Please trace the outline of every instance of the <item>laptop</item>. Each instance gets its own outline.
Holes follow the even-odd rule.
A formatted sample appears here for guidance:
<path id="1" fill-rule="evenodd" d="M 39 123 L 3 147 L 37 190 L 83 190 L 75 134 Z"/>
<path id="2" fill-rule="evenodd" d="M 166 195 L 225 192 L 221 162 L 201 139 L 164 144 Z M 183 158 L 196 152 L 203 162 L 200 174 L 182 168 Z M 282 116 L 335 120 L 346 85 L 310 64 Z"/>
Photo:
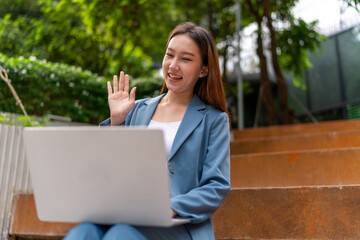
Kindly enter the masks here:
<path id="1" fill-rule="evenodd" d="M 68 222 L 90 222 L 102 224 L 110 224 L 123 223 L 141 226 L 150 226 L 167 227 L 187 223 L 189 219 L 172 218 L 171 211 L 167 162 L 162 131 L 157 129 L 149 129 L 143 127 L 26 127 L 23 132 L 27 159 L 29 166 L 38 218 L 43 221 Z"/>

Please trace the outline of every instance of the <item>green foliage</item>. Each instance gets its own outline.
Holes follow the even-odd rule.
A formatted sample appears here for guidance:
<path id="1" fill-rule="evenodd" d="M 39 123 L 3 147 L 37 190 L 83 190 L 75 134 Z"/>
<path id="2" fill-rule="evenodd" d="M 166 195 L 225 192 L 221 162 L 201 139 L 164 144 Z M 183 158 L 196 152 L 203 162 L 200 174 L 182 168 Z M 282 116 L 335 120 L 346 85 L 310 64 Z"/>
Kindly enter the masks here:
<path id="1" fill-rule="evenodd" d="M 228 84 L 226 85 L 225 86 L 225 92 L 226 96 L 237 96 L 238 94 L 238 89 L 237 85 L 234 85 Z M 243 82 L 243 87 L 242 87 L 244 96 L 245 95 L 251 94 L 255 91 L 254 90 L 249 82 Z"/>
<path id="2" fill-rule="evenodd" d="M 207 28 L 212 34 L 217 42 L 219 42 L 222 40 L 227 40 L 228 38 L 232 38 L 235 30 L 235 8 L 233 0 L 202 0 L 204 1 L 192 0 L 185 1 L 181 0 L 175 0 L 174 3 L 175 7 L 173 11 L 175 16 L 173 17 L 176 19 L 176 23 L 187 21 L 191 21 L 197 24 L 199 24 Z"/>
<path id="3" fill-rule="evenodd" d="M 86 14 L 89 10 L 88 6 L 81 5 L 81 1 L 63 0 L 46 1 L 42 0 L 27 1 L 23 0 L 17 0 L 18 5 L 13 7 L 14 2 L 7 0 L 0 0 L 0 5 L 5 4 L 10 11 L 2 13 L 0 20 L 0 52 L 12 57 L 21 56 L 27 57 L 35 56 L 39 59 L 79 66 L 101 75 L 110 76 L 122 69 L 136 77 L 143 75 L 148 75 L 152 73 L 152 60 L 149 56 L 151 51 L 165 45 L 154 44 L 158 39 L 159 35 L 147 36 L 143 33 L 148 30 L 148 23 L 153 21 L 150 18 L 144 21 L 141 29 L 134 25 L 134 21 L 141 21 L 140 17 L 134 20 L 133 16 L 125 16 L 130 20 L 126 21 L 115 14 L 117 7 L 110 7 L 106 9 L 110 12 L 99 12 L 107 15 L 103 22 L 95 25 L 93 30 Z M 132 28 L 123 28 L 122 22 L 127 22 Z M 135 34 L 142 42 L 135 41 L 134 36 Z M 30 13 L 22 10 L 29 7 Z M 107 4 L 107 0 L 101 4 Z M 155 22 L 152 27 L 156 28 Z M 93 11 L 98 12 L 99 8 Z"/>
<path id="4" fill-rule="evenodd" d="M 274 13 L 276 19 L 277 19 L 284 22 L 291 22 L 294 20 L 294 16 L 292 15 L 291 10 L 299 1 L 300 0 L 285 0 L 281 1 L 275 0 L 270 0 L 270 11 Z"/>
<path id="5" fill-rule="evenodd" d="M 321 43 L 326 40 L 325 36 L 317 32 L 317 26 L 318 22 L 314 21 L 310 23 L 306 23 L 304 20 L 295 18 L 292 12 L 292 9 L 299 0 L 287 0 L 283 1 L 271 0 L 267 0 L 269 8 L 271 19 L 274 24 L 276 43 L 276 52 L 278 56 L 278 60 L 280 65 L 283 70 L 293 73 L 296 81 L 298 81 L 303 71 L 311 68 L 312 66 L 308 58 L 308 52 L 316 53 L 317 50 L 321 47 Z M 265 3 L 263 0 L 261 3 L 255 0 L 245 0 L 244 9 L 253 14 L 246 17 L 254 22 L 257 16 L 262 22 L 266 22 L 264 13 L 265 7 Z M 261 33 L 264 40 L 269 39 L 269 33 L 267 35 L 266 30 Z"/>
<path id="6" fill-rule="evenodd" d="M 75 121 L 84 122 L 96 123 L 108 116 L 107 97 L 105 79 L 94 74 L 88 71 L 83 71 L 79 68 L 72 67 L 68 65 L 48 62 L 42 60 L 38 60 L 33 57 L 28 59 L 23 57 L 9 58 L 2 54 L 0 56 L 0 65 L 4 67 L 8 72 L 9 77 L 28 113 L 39 116 L 43 116 L 47 114 L 51 114 L 69 117 Z M 0 111 L 21 113 L 21 112 L 5 83 L 0 85 Z"/>
<path id="7" fill-rule="evenodd" d="M 157 60 L 161 60 L 163 54 L 167 36 L 173 25 L 171 18 L 171 14 L 170 1 L 162 1 L 161 3 L 157 0 L 137 0 L 133 1 L 123 0 L 76 0 L 80 7 L 83 20 L 88 32 L 102 39 L 103 45 L 111 50 L 111 56 L 119 66 L 114 67 L 122 66 L 126 62 L 130 60 L 130 58 L 144 54 L 148 56 L 152 55 Z"/>
<path id="8" fill-rule="evenodd" d="M 150 91 L 158 92 L 162 81 L 158 79 L 151 79 L 150 83 L 146 83 L 149 76 L 154 75 L 154 66 L 159 66 L 164 53 L 167 36 L 174 26 L 183 21 L 192 21 L 209 29 L 214 36 L 219 48 L 219 55 L 223 57 L 225 67 L 227 60 L 233 57 L 235 30 L 235 0 L 166 0 L 162 1 L 152 0 L 0 0 L 0 52 L 15 59 L 20 56 L 27 58 L 32 56 L 52 62 L 58 62 L 81 67 L 99 75 L 108 77 L 122 70 L 136 78 L 143 77 L 139 82 L 143 85 L 137 89 L 137 97 L 153 95 Z M 278 28 L 277 41 L 279 61 L 283 69 L 295 73 L 294 78 L 299 86 L 304 86 L 299 75 L 304 69 L 310 68 L 311 64 L 307 56 L 308 51 L 314 51 L 324 38 L 317 31 L 315 23 L 307 24 L 300 19 L 294 19 L 291 10 L 299 0 L 269 0 L 272 20 Z M 97 86 L 93 80 L 78 84 L 79 79 L 74 86 L 65 88 L 69 83 L 65 78 L 59 79 L 59 87 L 52 89 L 51 93 L 58 91 L 76 92 L 81 94 L 74 94 L 63 100 L 63 104 L 72 107 L 63 111 L 66 115 L 83 122 L 95 122 L 107 113 L 107 106 L 99 104 L 100 100 L 96 101 L 97 91 L 104 88 L 104 82 Z M 41 114 L 58 111 L 57 107 L 46 108 L 48 93 L 41 93 L 34 100 L 29 107 Z M 265 13 L 261 7 L 264 1 L 250 0 L 242 2 L 242 28 L 254 22 L 255 18 L 246 7 L 246 2 L 250 2 L 260 9 L 259 14 Z M 44 88 L 48 89 L 54 86 L 48 84 L 52 81 L 49 77 L 51 73 L 57 74 L 61 70 L 55 67 L 46 73 L 47 77 Z M 33 94 L 34 90 L 30 87 L 39 87 L 37 79 L 32 86 L 29 81 L 20 80 L 27 84 L 19 87 L 23 92 L 27 85 L 28 92 Z M 82 95 L 82 89 L 93 89 L 90 107 Z M 350 5 L 358 9 L 359 0 L 342 0 Z M 102 93 L 101 101 L 106 100 L 106 93 Z M 268 36 L 266 30 L 262 33 L 265 40 Z M 100 113 L 96 116 L 87 109 Z M 7 65 L 11 72 L 13 66 Z M 10 76 L 15 79 L 21 75 Z M 226 90 L 230 94 L 236 91 Z M 1 107 L 4 100 L 0 98 Z M 74 107 L 75 103 L 82 108 Z M 31 68 L 25 70 L 31 73 Z M 0 95 L 4 92 L 1 87 Z M 38 107 L 42 103 L 44 107 Z"/>
<path id="9" fill-rule="evenodd" d="M 42 126 L 46 126 L 48 123 L 50 118 L 44 117 L 29 116 L 30 120 L 32 124 L 30 124 L 28 120 L 25 116 L 21 116 L 13 117 L 13 114 L 6 113 L 2 112 L 0 112 L 0 124 L 14 125 L 19 126 L 28 127 L 32 126 L 35 127 Z"/>
<path id="10" fill-rule="evenodd" d="M 308 70 L 312 67 L 311 63 L 308 58 L 308 51 L 315 53 L 320 48 L 323 41 L 327 39 L 325 36 L 317 32 L 316 28 L 318 22 L 314 21 L 309 24 L 302 20 L 303 19 L 299 19 L 291 22 L 289 27 L 278 32 L 277 36 L 277 40 L 279 59 L 280 64 L 284 70 L 294 73 L 295 77 L 300 77 L 304 70 Z"/>
<path id="11" fill-rule="evenodd" d="M 347 5 L 356 9 L 358 11 L 360 10 L 359 8 L 360 4 L 360 0 L 342 0 L 347 4 L 349 4 Z"/>
<path id="12" fill-rule="evenodd" d="M 178 0 L 161 1 L 155 0 L 55 0 L 0 0 L 0 5 L 6 7 L 6 11 L 0 11 L 0 52 L 12 57 L 21 56 L 28 57 L 32 56 L 54 62 L 59 62 L 78 66 L 104 76 L 111 76 L 123 70 L 135 77 L 152 75 L 154 66 L 160 65 L 164 52 L 167 36 L 174 26 L 181 22 L 189 20 L 207 27 L 213 34 L 217 42 L 226 40 L 227 45 L 231 45 L 235 25 L 233 0 L 182 1 Z M 222 55 L 227 55 L 226 48 Z"/>
<path id="13" fill-rule="evenodd" d="M 106 79 L 88 71 L 84 71 L 80 68 L 63 64 L 48 62 L 44 60 L 38 60 L 34 57 L 26 58 L 22 57 L 10 58 L 0 53 L 0 66 L 6 69 L 13 85 L 22 101 L 28 113 L 39 116 L 44 116 L 47 114 L 51 114 L 69 117 L 74 121 L 97 124 L 109 116 L 107 97 L 106 81 L 111 79 Z M 156 96 L 160 91 L 162 83 L 162 78 L 139 78 L 131 80 L 131 85 L 137 87 L 136 97 L 137 99 Z M 21 114 L 22 113 L 6 84 L 1 79 L 0 84 L 0 111 L 12 112 Z"/>
<path id="14" fill-rule="evenodd" d="M 14 20 L 15 19 L 19 16 L 21 16 L 25 15 L 37 18 L 41 15 L 41 12 L 39 7 L 37 3 L 37 1 L 31 0 L 0 0 L 1 7 L 0 8 L 0 18 L 4 17 L 6 14 L 11 13 L 11 14 Z"/>
<path id="15" fill-rule="evenodd" d="M 163 82 L 163 78 L 157 77 L 159 78 L 139 78 L 131 81 L 130 85 L 132 86 L 130 87 L 137 87 L 136 92 L 136 98 L 138 99 L 156 96 L 160 94 Z"/>
<path id="16" fill-rule="evenodd" d="M 359 119 L 360 117 L 360 105 L 358 104 L 348 104 L 347 106 L 346 104 L 346 109 L 348 117 L 348 119 Z"/>

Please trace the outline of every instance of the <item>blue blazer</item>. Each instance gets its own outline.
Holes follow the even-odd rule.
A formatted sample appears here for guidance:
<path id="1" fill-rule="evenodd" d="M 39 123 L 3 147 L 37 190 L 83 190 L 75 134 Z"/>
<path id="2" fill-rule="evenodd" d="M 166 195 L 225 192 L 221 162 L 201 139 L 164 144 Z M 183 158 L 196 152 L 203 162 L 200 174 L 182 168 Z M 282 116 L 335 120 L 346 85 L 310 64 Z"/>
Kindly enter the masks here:
<path id="1" fill-rule="evenodd" d="M 168 159 L 171 199 L 171 205 L 180 217 L 191 219 L 191 223 L 185 225 L 194 240 L 215 239 L 212 225 L 211 216 L 221 205 L 227 194 L 230 189 L 230 135 L 229 122 L 227 114 L 203 103 L 195 94 L 185 113 L 175 137 L 171 151 Z M 124 124 L 125 126 L 138 125 L 148 125 L 159 102 L 165 93 L 157 97 L 135 101 L 135 105 L 128 115 Z M 107 119 L 99 125 L 102 126 L 110 126 L 110 119 Z"/>

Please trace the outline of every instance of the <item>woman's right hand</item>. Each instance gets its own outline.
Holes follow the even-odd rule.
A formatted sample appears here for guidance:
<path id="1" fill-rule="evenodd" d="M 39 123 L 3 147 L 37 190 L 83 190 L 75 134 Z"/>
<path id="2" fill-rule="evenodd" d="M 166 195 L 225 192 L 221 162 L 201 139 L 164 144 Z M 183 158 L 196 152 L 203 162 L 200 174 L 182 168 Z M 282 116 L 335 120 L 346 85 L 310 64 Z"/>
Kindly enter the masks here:
<path id="1" fill-rule="evenodd" d="M 131 110 L 135 104 L 135 95 L 136 87 L 132 88 L 129 95 L 129 76 L 122 71 L 120 73 L 119 82 L 116 74 L 113 78 L 113 89 L 112 89 L 110 81 L 107 82 L 108 94 L 108 100 L 110 111 L 111 122 L 111 126 L 119 125 L 125 122 L 126 117 Z"/>

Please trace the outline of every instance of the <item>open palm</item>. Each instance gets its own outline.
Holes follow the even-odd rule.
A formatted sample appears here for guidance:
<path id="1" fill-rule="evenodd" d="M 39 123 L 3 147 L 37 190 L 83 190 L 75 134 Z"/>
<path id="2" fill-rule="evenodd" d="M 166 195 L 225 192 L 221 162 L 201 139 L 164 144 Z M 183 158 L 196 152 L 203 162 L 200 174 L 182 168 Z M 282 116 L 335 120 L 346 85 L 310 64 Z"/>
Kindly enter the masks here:
<path id="1" fill-rule="evenodd" d="M 111 122 L 112 126 L 121 124 L 125 121 L 126 117 L 131 110 L 135 104 L 135 94 L 136 88 L 134 88 L 129 92 L 129 76 L 122 71 L 121 70 L 119 82 L 117 76 L 113 76 L 113 89 L 112 89 L 110 81 L 107 82 L 108 94 L 108 101 L 110 110 Z"/>

